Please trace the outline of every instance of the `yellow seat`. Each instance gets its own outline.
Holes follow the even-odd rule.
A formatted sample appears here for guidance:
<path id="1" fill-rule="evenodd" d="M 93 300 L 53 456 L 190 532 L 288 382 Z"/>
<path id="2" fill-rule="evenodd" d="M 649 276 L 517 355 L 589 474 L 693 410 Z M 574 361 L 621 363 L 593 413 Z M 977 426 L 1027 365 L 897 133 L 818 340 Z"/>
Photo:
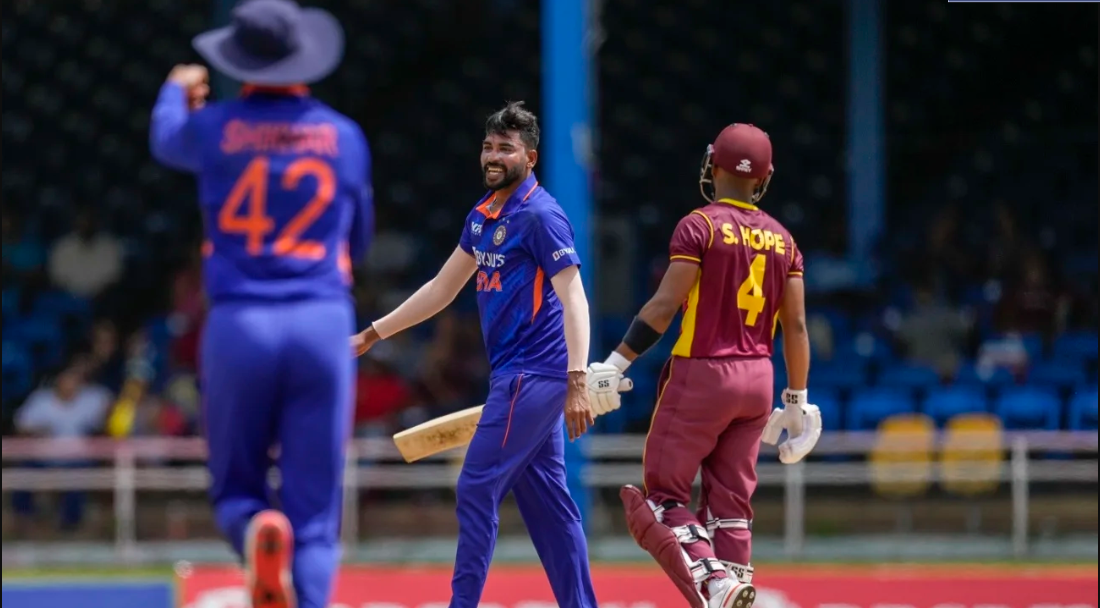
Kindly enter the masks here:
<path id="1" fill-rule="evenodd" d="M 1000 419 L 993 415 L 984 413 L 969 413 L 955 416 L 948 421 L 946 425 L 941 457 L 942 486 L 945 491 L 959 495 L 971 497 L 995 491 L 1000 483 L 1005 460 L 1003 428 Z"/>
<path id="2" fill-rule="evenodd" d="M 870 463 L 873 489 L 881 496 L 898 499 L 917 496 L 925 493 L 931 485 L 933 460 L 935 444 L 935 427 L 932 419 L 922 414 L 898 414 L 883 420 L 878 427 L 875 445 L 870 455 Z"/>

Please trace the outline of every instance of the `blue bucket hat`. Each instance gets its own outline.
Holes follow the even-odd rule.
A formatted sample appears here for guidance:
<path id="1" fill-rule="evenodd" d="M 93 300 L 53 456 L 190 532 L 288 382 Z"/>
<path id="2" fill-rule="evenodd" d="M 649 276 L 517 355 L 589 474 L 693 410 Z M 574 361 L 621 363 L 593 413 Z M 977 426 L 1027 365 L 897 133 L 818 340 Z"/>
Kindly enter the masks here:
<path id="1" fill-rule="evenodd" d="M 244 0 L 233 9 L 231 25 L 202 33 L 194 38 L 192 45 L 213 68 L 238 81 L 267 86 L 284 86 L 313 83 L 329 75 L 339 65 L 344 49 L 344 32 L 338 20 L 330 13 L 321 9 L 303 8 L 291 0 Z"/>

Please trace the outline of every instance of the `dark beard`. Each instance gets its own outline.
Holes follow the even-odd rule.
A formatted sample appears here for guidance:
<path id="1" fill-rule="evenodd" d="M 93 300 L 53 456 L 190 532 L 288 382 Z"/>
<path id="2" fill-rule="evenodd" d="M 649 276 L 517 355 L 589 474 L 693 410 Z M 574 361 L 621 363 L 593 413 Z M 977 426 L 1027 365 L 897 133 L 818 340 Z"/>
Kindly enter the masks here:
<path id="1" fill-rule="evenodd" d="M 522 175 L 520 166 L 519 167 L 506 168 L 503 176 L 499 183 L 491 186 L 488 180 L 487 170 L 483 168 L 483 184 L 485 188 L 494 191 L 505 189 L 521 181 Z"/>

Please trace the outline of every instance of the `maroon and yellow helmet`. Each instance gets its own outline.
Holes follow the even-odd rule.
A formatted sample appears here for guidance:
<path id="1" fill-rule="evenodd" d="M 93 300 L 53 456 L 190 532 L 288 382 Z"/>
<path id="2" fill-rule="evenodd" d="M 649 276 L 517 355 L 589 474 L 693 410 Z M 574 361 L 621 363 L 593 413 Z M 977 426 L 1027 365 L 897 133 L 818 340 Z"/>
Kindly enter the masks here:
<path id="1" fill-rule="evenodd" d="M 717 166 L 734 175 L 748 179 L 761 180 L 754 192 L 751 203 L 755 204 L 763 197 L 774 173 L 772 161 L 772 146 L 767 133 L 751 124 L 736 123 L 726 127 L 718 136 L 713 144 L 709 145 L 702 161 L 699 182 L 702 195 L 709 202 L 714 202 L 713 181 L 713 168 Z"/>

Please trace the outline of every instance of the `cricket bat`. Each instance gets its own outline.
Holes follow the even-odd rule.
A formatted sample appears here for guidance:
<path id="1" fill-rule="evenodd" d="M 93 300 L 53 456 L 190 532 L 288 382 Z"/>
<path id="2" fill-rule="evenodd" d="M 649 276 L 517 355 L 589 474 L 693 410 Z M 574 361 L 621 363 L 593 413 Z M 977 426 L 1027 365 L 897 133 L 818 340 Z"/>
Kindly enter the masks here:
<path id="1" fill-rule="evenodd" d="M 468 445 L 471 441 L 481 416 L 484 405 L 479 405 L 428 421 L 394 435 L 393 439 L 404 460 L 410 463 L 452 449 Z"/>

